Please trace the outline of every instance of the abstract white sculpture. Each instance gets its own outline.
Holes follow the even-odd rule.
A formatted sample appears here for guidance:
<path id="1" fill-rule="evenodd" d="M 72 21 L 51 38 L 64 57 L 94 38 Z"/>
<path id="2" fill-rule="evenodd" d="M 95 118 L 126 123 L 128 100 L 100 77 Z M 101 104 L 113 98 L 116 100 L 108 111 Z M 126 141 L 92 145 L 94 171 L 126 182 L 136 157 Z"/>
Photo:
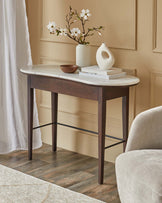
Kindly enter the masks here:
<path id="1" fill-rule="evenodd" d="M 112 68 L 113 64 L 114 66 L 115 60 L 115 59 L 112 53 L 106 45 L 107 44 L 103 43 L 102 44 L 98 49 L 96 55 L 96 60 L 98 65 L 101 70 L 106 70 Z"/>

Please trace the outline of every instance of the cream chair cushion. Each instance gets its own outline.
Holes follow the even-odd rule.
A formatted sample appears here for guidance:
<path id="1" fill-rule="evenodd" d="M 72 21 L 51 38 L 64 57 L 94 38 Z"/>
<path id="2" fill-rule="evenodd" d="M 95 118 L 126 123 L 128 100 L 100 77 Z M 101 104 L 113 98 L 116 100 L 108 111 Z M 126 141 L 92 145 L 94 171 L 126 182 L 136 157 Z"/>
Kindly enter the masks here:
<path id="1" fill-rule="evenodd" d="M 162 106 L 158 106 L 160 107 L 156 107 L 143 112 L 137 115 L 133 122 L 130 130 L 127 144 L 126 148 L 126 152 L 129 151 L 140 149 L 162 149 Z"/>
<path id="2" fill-rule="evenodd" d="M 122 203 L 162 203 L 162 150 L 137 150 L 133 151 L 130 151 L 119 156 L 118 157 L 116 161 L 116 171 L 118 187 L 118 190 L 120 197 Z"/>

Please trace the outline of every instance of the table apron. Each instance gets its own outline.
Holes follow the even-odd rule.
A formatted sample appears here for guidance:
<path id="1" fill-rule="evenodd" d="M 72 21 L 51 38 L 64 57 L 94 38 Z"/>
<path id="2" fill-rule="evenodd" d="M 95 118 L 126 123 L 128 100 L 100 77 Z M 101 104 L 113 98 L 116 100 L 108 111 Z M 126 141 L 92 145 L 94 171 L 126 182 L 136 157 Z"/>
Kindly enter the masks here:
<path id="1" fill-rule="evenodd" d="M 108 100 L 126 96 L 128 94 L 129 88 L 128 86 L 98 86 L 90 85 L 78 82 L 62 79 L 51 77 L 35 75 L 28 75 L 28 87 L 42 90 L 49 91 L 62 94 L 79 97 L 82 98 L 94 100 L 99 100 L 100 98 L 100 91 L 104 92 L 103 93 L 104 100 Z"/>

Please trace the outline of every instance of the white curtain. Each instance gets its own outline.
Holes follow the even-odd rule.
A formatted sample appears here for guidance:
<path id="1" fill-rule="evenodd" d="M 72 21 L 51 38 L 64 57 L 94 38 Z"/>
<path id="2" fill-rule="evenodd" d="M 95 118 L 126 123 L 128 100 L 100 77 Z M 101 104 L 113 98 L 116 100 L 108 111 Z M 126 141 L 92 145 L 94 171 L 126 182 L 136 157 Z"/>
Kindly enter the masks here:
<path id="1" fill-rule="evenodd" d="M 29 41 L 29 36 L 27 20 L 26 11 L 25 0 L 0 0 L 0 153 L 7 153 L 16 150 L 23 150 L 27 149 L 27 143 L 28 139 L 27 134 L 27 85 L 26 76 L 20 73 L 19 69 L 23 66 L 32 64 L 31 53 Z M 42 145 L 41 138 L 40 130 L 35 130 L 33 137 L 33 147 L 38 148 Z M 34 101 L 34 126 L 40 125 L 38 123 L 38 118 L 36 104 Z"/>

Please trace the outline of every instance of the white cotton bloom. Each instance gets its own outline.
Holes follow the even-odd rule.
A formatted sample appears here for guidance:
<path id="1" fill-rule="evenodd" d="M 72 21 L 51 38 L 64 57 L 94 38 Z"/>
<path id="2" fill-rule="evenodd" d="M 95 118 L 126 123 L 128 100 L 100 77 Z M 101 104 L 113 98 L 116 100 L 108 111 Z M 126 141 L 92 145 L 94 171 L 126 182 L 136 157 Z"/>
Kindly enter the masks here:
<path id="1" fill-rule="evenodd" d="M 56 33 L 56 29 L 52 27 L 48 29 L 50 32 L 50 33 L 55 34 Z"/>
<path id="2" fill-rule="evenodd" d="M 50 32 L 54 32 L 56 28 L 56 23 L 54 22 L 49 22 L 49 25 L 48 23 L 47 27 Z"/>
<path id="3" fill-rule="evenodd" d="M 84 10 L 86 9 L 82 9 L 81 14 L 80 12 L 80 17 L 83 18 L 85 19 L 83 20 L 87 20 L 88 18 L 89 16 L 90 18 L 91 14 L 89 10 L 89 9 Z"/>
<path id="4" fill-rule="evenodd" d="M 71 36 L 75 36 L 76 37 L 81 34 L 81 32 L 79 28 L 75 28 L 71 29 Z"/>
<path id="5" fill-rule="evenodd" d="M 85 9 L 82 9 L 81 14 L 80 12 L 80 17 L 84 17 L 85 15 Z"/>
<path id="6" fill-rule="evenodd" d="M 60 33 L 61 31 L 60 35 L 63 36 L 63 35 L 66 36 L 67 34 L 67 29 L 65 28 L 60 28 Z"/>

